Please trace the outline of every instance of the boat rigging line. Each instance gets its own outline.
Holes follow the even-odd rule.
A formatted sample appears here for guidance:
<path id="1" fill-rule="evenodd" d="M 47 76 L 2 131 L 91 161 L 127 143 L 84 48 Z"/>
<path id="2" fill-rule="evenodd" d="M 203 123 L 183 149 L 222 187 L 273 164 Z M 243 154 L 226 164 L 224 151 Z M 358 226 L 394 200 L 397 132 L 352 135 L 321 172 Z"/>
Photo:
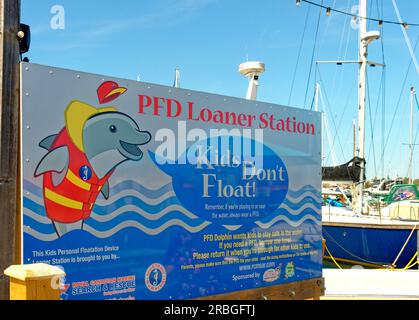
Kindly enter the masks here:
<path id="1" fill-rule="evenodd" d="M 316 30 L 314 40 L 313 48 L 311 57 L 310 68 L 307 81 L 305 94 L 303 107 L 306 108 L 306 103 L 309 87 L 314 60 L 315 53 L 317 44 L 317 40 L 319 28 L 321 17 L 321 10 L 319 10 L 319 13 L 317 21 Z M 323 5 L 323 0 L 321 2 Z"/>
<path id="2" fill-rule="evenodd" d="M 412 63 L 412 59 L 410 59 L 409 63 L 402 85 L 397 103 L 395 108 L 394 111 L 391 122 L 390 129 L 386 137 L 386 138 L 383 151 L 382 156 L 380 160 L 380 164 L 384 163 L 383 162 L 383 159 L 389 140 L 393 126 L 395 118 L 398 113 L 399 108 L 402 97 L 403 96 L 405 87 L 410 70 Z M 416 48 L 419 40 L 419 36 L 418 34 L 414 48 L 414 53 L 416 50 Z"/>
<path id="3" fill-rule="evenodd" d="M 335 67 L 335 71 L 333 79 L 333 85 L 332 89 L 333 95 L 334 93 L 333 97 L 334 99 L 337 94 L 337 93 L 341 93 L 344 72 L 345 68 L 345 64 L 340 65 L 336 64 Z M 345 51 L 342 59 L 340 60 L 346 60 L 348 52 L 350 39 L 351 39 L 351 28 L 341 28 L 345 31 L 347 31 L 346 42 Z M 339 55 L 340 55 L 343 42 L 344 33 L 342 33 L 340 41 L 339 50 Z M 347 10 L 351 6 L 353 7 L 355 4 L 355 0 L 351 1 L 353 2 L 348 2 L 348 5 Z M 339 81 L 335 81 L 335 77 L 339 69 L 340 72 Z M 344 22 L 344 26 L 346 25 L 348 21 L 347 22 L 348 17 L 346 17 Z M 335 85 L 337 82 L 338 86 L 336 90 L 335 89 Z"/>
<path id="4" fill-rule="evenodd" d="M 372 147 L 373 153 L 373 160 L 375 176 L 377 176 L 377 172 L 376 161 L 375 153 L 374 132 L 372 115 L 371 110 L 371 105 L 370 90 L 369 83 L 368 72 L 366 72 L 366 80 L 367 98 L 369 115 L 369 119 L 371 130 L 371 142 L 370 147 Z"/>
<path id="5" fill-rule="evenodd" d="M 288 100 L 288 105 L 290 105 L 293 91 L 294 86 L 297 72 L 300 60 L 301 54 L 305 36 L 306 31 L 307 27 L 307 24 L 310 12 L 310 7 L 309 7 L 306 14 L 305 21 L 302 34 L 298 51 L 296 64 L 294 70 L 293 76 L 291 84 L 291 87 Z"/>
<path id="6" fill-rule="evenodd" d="M 410 40 L 407 34 L 406 30 L 407 29 L 402 27 L 401 29 L 407 46 L 412 59 L 415 65 L 416 71 L 418 75 L 419 73 L 419 66 L 418 61 L 417 61 L 415 56 L 414 51 L 412 48 Z M 397 8 L 396 0 L 392 0 L 392 3 L 396 14 L 399 21 L 402 22 L 402 20 L 398 7 Z"/>
<path id="7" fill-rule="evenodd" d="M 412 149 L 412 153 L 414 152 L 415 148 L 417 145 L 417 141 L 419 130 L 419 122 L 418 122 L 416 131 L 414 140 L 413 141 Z M 419 104 L 416 93 L 415 91 L 414 98 L 418 109 L 419 111 Z"/>
<path id="8" fill-rule="evenodd" d="M 321 4 L 317 3 L 313 1 L 305 0 L 296 0 L 296 4 L 298 4 L 302 2 L 319 7 L 326 10 L 329 14 L 330 15 L 330 12 L 334 12 L 350 16 L 354 18 L 355 19 L 364 19 L 368 21 L 373 21 L 378 22 L 378 25 L 381 26 L 384 24 L 390 24 L 403 26 L 406 29 L 410 27 L 411 26 L 415 27 L 419 26 L 419 23 L 414 23 L 399 21 L 386 20 L 377 18 L 368 17 L 360 16 L 356 14 L 337 9 L 328 6 L 324 6 L 322 0 Z"/>
<path id="9" fill-rule="evenodd" d="M 371 130 L 371 138 L 372 142 L 370 145 L 368 153 L 368 158 L 370 157 L 371 149 L 373 153 L 373 160 L 375 177 L 377 177 L 378 170 L 377 166 L 376 157 L 374 130 L 376 123 L 380 99 L 380 95 L 382 99 L 382 103 L 381 134 L 381 149 L 383 150 L 384 142 L 383 143 L 385 133 L 384 128 L 385 130 L 385 85 L 386 65 L 385 61 L 384 38 L 384 28 L 382 28 L 381 33 L 380 41 L 381 47 L 381 62 L 383 66 L 381 74 L 380 85 L 378 91 L 377 101 L 373 118 L 372 115 L 371 100 L 369 83 L 368 72 L 366 74 L 366 78 L 367 86 L 366 86 L 368 98 L 369 118 Z M 384 7 L 383 6 L 383 1 L 381 1 L 381 13 L 380 10 L 380 6 L 377 0 L 376 1 L 376 6 L 377 14 L 382 20 Z M 381 156 L 384 162 L 384 155 L 382 150 Z M 371 10 L 372 11 L 373 2 L 370 2 Z M 382 178 L 384 178 L 384 172 L 382 169 Z M 372 21 L 368 21 L 369 23 Z"/>
<path id="10" fill-rule="evenodd" d="M 384 149 L 385 139 L 385 132 L 386 122 L 385 124 L 386 106 L 386 64 L 384 44 L 384 29 L 382 27 L 380 40 L 382 61 L 383 66 L 382 70 L 381 83 L 379 97 L 382 92 L 381 99 L 382 104 L 381 117 L 381 157 L 382 165 L 379 161 L 378 166 L 379 170 L 381 165 L 381 177 L 384 178 L 385 176 L 385 167 L 384 163 L 385 159 Z M 382 21 L 384 14 L 384 9 L 383 0 L 381 0 L 379 6 L 379 0 L 376 0 L 377 17 L 378 15 Z M 378 110 L 379 96 L 377 99 L 377 105 L 376 110 Z M 379 10 L 381 6 L 381 11 Z"/>
<path id="11" fill-rule="evenodd" d="M 335 133 L 332 144 L 330 147 L 330 149 L 329 153 L 326 158 L 326 162 L 329 157 L 330 156 L 336 141 L 337 138 L 339 146 L 340 147 L 343 159 L 345 159 L 343 148 L 340 140 L 340 136 L 338 130 L 338 126 L 336 124 L 333 114 L 331 116 L 325 109 L 326 117 L 328 116 L 326 115 L 330 115 L 334 127 Z M 329 110 L 331 110 L 330 105 L 328 98 L 328 96 L 326 90 L 320 90 L 320 97 L 322 101 L 325 108 L 327 103 Z M 320 82 L 323 84 L 322 87 L 325 88 L 323 79 L 322 78 L 320 71 L 317 64 L 317 69 Z M 324 91 L 325 98 L 327 99 L 324 99 L 323 92 Z M 342 116 L 341 119 L 342 121 Z"/>

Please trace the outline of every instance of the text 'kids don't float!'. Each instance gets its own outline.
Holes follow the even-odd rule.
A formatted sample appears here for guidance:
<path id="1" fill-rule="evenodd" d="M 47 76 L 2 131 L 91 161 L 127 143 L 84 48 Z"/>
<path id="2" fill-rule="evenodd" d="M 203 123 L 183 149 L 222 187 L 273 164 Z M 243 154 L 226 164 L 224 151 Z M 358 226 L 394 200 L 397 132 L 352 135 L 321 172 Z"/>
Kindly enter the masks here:
<path id="1" fill-rule="evenodd" d="M 22 159 L 22 182 L 23 262 L 28 263 L 43 262 L 58 266 L 66 272 L 62 293 L 62 299 L 187 299 L 320 278 L 322 266 L 321 217 L 321 157 L 320 114 L 306 110 L 121 79 L 26 63 L 22 63 Z"/>

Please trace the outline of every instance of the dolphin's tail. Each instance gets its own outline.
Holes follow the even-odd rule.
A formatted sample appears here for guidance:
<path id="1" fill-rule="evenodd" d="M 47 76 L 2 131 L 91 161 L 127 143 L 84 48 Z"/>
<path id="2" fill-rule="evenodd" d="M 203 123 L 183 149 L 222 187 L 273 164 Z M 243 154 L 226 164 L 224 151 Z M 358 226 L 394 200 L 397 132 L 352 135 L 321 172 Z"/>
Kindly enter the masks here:
<path id="1" fill-rule="evenodd" d="M 73 223 L 66 224 L 53 221 L 52 222 L 54 229 L 58 236 L 60 238 L 66 234 L 72 231 L 78 230 L 82 230 L 84 225 L 84 220 L 80 220 L 80 221 Z"/>

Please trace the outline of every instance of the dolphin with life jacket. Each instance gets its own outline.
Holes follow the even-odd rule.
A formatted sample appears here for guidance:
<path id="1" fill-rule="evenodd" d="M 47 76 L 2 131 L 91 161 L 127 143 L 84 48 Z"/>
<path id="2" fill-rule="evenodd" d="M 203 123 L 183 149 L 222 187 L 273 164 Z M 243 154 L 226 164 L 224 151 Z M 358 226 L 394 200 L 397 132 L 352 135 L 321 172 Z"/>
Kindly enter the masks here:
<path id="1" fill-rule="evenodd" d="M 113 173 L 116 167 L 127 160 L 140 161 L 144 155 L 139 147 L 149 142 L 152 136 L 146 131 L 141 131 L 137 123 L 130 117 L 112 107 L 96 108 L 83 102 L 75 100 L 71 102 L 65 111 L 65 127 L 57 134 L 49 136 L 40 142 L 39 146 L 49 151 L 39 163 L 35 170 L 34 177 L 43 176 L 43 197 L 47 216 L 52 220 L 56 232 L 60 237 L 70 231 L 83 228 L 83 222 L 90 217 L 90 214 L 100 192 L 107 200 L 109 196 L 109 185 L 108 180 Z"/>

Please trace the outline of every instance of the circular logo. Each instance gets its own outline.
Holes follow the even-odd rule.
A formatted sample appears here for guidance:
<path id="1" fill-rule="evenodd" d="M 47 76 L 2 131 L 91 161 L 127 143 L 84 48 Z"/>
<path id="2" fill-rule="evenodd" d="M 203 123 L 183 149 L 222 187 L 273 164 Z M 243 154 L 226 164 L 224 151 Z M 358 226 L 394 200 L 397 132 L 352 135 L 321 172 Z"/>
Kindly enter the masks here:
<path id="1" fill-rule="evenodd" d="M 85 165 L 79 169 L 79 176 L 82 180 L 87 181 L 91 179 L 92 175 L 92 170 L 89 166 Z"/>
<path id="2" fill-rule="evenodd" d="M 153 292 L 156 292 L 161 290 L 164 286 L 166 282 L 166 272 L 165 267 L 158 263 L 153 263 L 155 264 L 150 265 L 145 274 L 145 284 L 148 289 Z"/>

